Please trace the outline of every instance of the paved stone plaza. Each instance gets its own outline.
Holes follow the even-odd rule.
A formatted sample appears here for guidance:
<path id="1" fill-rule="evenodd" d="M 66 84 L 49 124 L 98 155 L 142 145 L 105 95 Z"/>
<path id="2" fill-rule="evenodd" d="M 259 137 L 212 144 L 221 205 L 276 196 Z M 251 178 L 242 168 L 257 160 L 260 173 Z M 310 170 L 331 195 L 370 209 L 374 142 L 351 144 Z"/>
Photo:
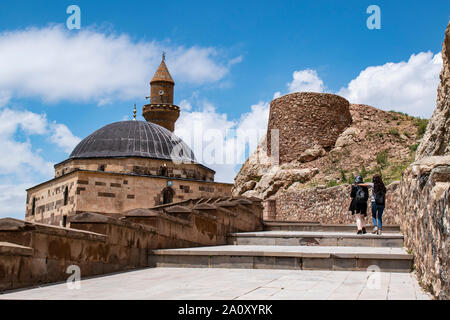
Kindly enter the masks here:
<path id="1" fill-rule="evenodd" d="M 195 300 L 218 299 L 230 300 L 235 299 L 281 300 L 326 299 L 336 300 L 345 299 L 373 299 L 427 300 L 431 298 L 419 286 L 414 273 L 392 273 L 384 272 L 380 273 L 379 287 L 371 290 L 372 284 L 377 283 L 370 278 L 368 273 L 360 271 L 319 271 L 297 270 L 274 270 L 202 268 L 150 268 L 82 280 L 80 289 L 69 289 L 65 283 L 0 294 L 0 299 L 85 299 L 89 300 L 98 299 L 191 299 Z"/>

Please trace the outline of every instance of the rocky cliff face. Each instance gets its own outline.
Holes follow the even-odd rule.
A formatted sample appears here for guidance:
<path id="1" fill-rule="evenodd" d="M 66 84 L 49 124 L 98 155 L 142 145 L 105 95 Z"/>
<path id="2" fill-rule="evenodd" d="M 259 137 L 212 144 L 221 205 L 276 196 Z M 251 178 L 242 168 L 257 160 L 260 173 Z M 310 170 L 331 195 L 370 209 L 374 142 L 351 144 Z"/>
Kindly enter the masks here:
<path id="1" fill-rule="evenodd" d="M 400 186 L 400 205 L 396 219 L 405 237 L 405 246 L 413 253 L 416 270 L 423 287 L 440 299 L 450 299 L 450 243 L 449 239 L 450 231 L 450 156 L 433 156 L 424 158 L 414 163 L 405 170 Z"/>
<path id="2" fill-rule="evenodd" d="M 446 29 L 442 52 L 443 66 L 440 76 L 441 80 L 438 90 L 437 106 L 429 123 L 422 142 L 418 149 L 416 161 L 405 170 L 400 186 L 400 198 L 401 204 L 397 219 L 405 236 L 405 243 L 414 255 L 416 269 L 422 285 L 439 299 L 450 299 L 450 243 L 449 239 L 450 231 L 450 148 L 449 144 L 450 112 L 449 72 L 450 48 L 450 22 Z"/>
<path id="3" fill-rule="evenodd" d="M 442 49 L 443 66 L 440 75 L 440 83 L 437 92 L 437 103 L 423 140 L 417 151 L 416 160 L 420 159 L 427 156 L 450 154 L 450 91 L 450 46 L 449 25 L 446 30 L 446 34 Z"/>

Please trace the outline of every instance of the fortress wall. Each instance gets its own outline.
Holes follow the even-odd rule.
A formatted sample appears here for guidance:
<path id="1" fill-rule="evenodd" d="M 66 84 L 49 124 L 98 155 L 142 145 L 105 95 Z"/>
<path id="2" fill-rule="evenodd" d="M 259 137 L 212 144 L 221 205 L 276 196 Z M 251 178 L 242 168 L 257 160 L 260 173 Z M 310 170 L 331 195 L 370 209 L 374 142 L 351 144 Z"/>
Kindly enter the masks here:
<path id="1" fill-rule="evenodd" d="M 298 221 L 311 222 L 318 222 L 326 224 L 350 224 L 355 223 L 355 218 L 348 209 L 351 201 L 350 195 L 351 185 L 341 185 L 329 188 L 321 188 L 317 187 L 294 191 L 286 191 L 278 193 L 274 200 L 264 201 L 265 211 L 265 219 L 270 220 Z M 397 217 L 400 205 L 399 198 L 398 181 L 387 186 L 386 203 L 386 208 L 383 217 L 383 224 L 398 224 Z M 366 221 L 370 226 L 372 223 L 370 205 L 370 199 L 368 202 L 368 212 Z"/>
<path id="2" fill-rule="evenodd" d="M 268 155 L 272 153 L 271 138 L 271 129 L 279 129 L 279 151 L 280 163 L 287 163 L 300 158 L 306 150 L 319 147 L 328 150 L 334 147 L 336 141 L 339 135 L 352 123 L 352 119 L 349 108 L 349 102 L 345 99 L 337 95 L 331 94 L 307 92 L 289 94 L 275 99 L 271 102 L 267 135 L 268 139 Z"/>

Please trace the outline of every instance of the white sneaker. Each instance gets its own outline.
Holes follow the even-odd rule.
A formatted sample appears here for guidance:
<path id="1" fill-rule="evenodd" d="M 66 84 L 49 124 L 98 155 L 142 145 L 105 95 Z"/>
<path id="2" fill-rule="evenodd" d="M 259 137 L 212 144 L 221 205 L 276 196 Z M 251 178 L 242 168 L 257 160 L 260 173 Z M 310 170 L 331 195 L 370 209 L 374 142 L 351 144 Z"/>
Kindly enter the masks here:
<path id="1" fill-rule="evenodd" d="M 377 234 L 378 230 L 378 228 L 376 225 L 373 229 L 372 234 Z"/>
<path id="2" fill-rule="evenodd" d="M 380 228 L 378 231 L 377 229 L 377 234 L 380 235 L 382 234 L 382 232 Z"/>

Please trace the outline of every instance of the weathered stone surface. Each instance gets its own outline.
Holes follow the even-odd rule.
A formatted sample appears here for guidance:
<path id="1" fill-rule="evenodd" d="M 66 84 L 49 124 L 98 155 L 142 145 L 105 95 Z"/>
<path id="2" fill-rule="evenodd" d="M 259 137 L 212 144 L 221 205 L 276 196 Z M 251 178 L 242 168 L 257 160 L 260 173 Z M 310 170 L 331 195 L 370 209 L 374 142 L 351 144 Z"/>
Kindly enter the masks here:
<path id="1" fill-rule="evenodd" d="M 339 136 L 337 140 L 336 139 L 335 147 L 341 147 L 341 148 L 351 144 L 355 142 L 354 138 L 358 136 L 360 132 L 361 131 L 357 128 L 353 127 L 349 127 Z"/>
<path id="2" fill-rule="evenodd" d="M 318 145 L 315 145 L 315 146 L 311 148 L 306 150 L 298 157 L 298 161 L 303 162 L 308 162 L 316 159 L 320 157 L 325 155 L 326 153 L 325 149 Z"/>
<path id="3" fill-rule="evenodd" d="M 330 149 L 334 146 L 337 138 L 343 131 L 347 127 L 351 124 L 352 118 L 349 109 L 349 102 L 345 99 L 336 95 L 323 93 L 305 92 L 299 92 L 286 95 L 275 99 L 271 102 L 267 135 L 269 143 L 271 140 L 272 130 L 277 128 L 279 136 L 279 159 L 281 164 L 290 162 L 294 160 L 299 159 L 306 150 L 319 147 L 319 148 Z M 268 154 L 271 154 L 272 148 L 270 142 L 268 145 Z"/>
<path id="4" fill-rule="evenodd" d="M 422 284 L 426 288 L 436 297 L 440 299 L 450 299 L 450 243 L 449 239 L 450 229 L 450 216 L 449 212 L 450 200 L 450 147 L 449 143 L 450 131 L 449 81 L 450 77 L 449 67 L 450 59 L 450 22 L 446 30 L 442 51 L 443 65 L 440 76 L 441 80 L 438 90 L 437 106 L 429 123 L 423 139 L 418 149 L 416 161 L 404 171 L 400 188 L 400 198 L 401 204 L 398 217 L 398 221 L 405 236 L 405 244 L 413 253 L 418 276 Z"/>
<path id="5" fill-rule="evenodd" d="M 401 205 L 397 219 L 405 236 L 405 245 L 411 250 L 414 255 L 417 272 L 423 286 L 433 293 L 439 299 L 450 299 L 450 275 L 449 271 L 450 263 L 450 243 L 449 239 L 450 231 L 450 156 L 436 156 L 424 158 L 416 162 L 405 170 L 400 188 Z"/>
<path id="6" fill-rule="evenodd" d="M 450 154 L 450 23 L 445 32 L 445 38 L 442 47 L 442 52 L 443 66 L 440 75 L 440 83 L 437 90 L 437 102 L 436 107 L 430 120 L 425 134 L 416 154 L 416 161 L 427 156 Z"/>
<path id="7" fill-rule="evenodd" d="M 348 209 L 351 201 L 350 195 L 351 185 L 344 185 L 328 188 L 322 188 L 318 187 L 305 189 L 296 189 L 294 184 L 290 189 L 280 191 L 273 199 L 276 203 L 276 207 L 271 214 L 271 220 L 300 221 L 311 221 L 329 224 L 346 224 L 355 222 L 355 218 Z M 383 217 L 383 224 L 392 224 L 396 223 L 396 216 L 399 208 L 398 195 L 398 181 L 387 186 L 386 203 L 386 208 Z M 365 222 L 371 224 L 370 200 L 368 203 L 368 217 Z M 263 204 L 269 206 L 270 199 Z"/>

